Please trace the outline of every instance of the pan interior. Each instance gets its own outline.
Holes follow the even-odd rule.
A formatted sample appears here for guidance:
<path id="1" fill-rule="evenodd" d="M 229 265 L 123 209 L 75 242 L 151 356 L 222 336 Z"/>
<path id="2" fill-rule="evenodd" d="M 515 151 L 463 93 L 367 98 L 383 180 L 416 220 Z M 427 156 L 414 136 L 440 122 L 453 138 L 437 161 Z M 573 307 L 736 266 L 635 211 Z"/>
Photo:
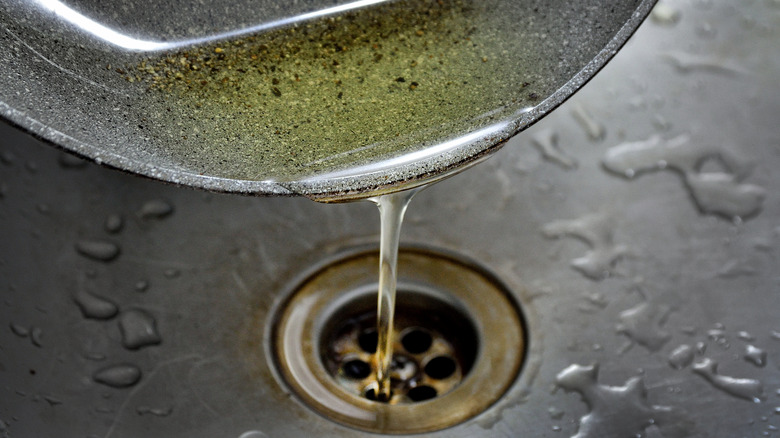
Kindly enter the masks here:
<path id="1" fill-rule="evenodd" d="M 284 192 L 298 182 L 372 173 L 385 175 L 384 180 L 409 178 L 458 165 L 511 136 L 574 91 L 563 86 L 592 61 L 634 15 L 642 1 L 581 1 L 421 0 L 334 2 L 314 0 L 295 2 L 205 0 L 194 6 L 181 2 L 65 0 L 0 0 L 0 41 L 6 49 L 0 53 L 0 112 L 8 119 L 61 146 L 104 163 L 157 178 L 226 191 Z M 392 169 L 412 162 L 417 168 L 410 174 L 392 174 Z"/>

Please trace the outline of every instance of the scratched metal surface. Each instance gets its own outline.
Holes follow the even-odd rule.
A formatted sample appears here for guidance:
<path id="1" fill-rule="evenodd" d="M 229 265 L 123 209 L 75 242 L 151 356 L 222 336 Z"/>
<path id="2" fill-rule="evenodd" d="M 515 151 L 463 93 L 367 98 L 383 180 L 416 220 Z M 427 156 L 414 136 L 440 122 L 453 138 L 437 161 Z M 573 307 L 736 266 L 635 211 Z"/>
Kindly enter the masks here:
<path id="1" fill-rule="evenodd" d="M 780 127 L 779 4 L 771 1 L 681 0 L 663 2 L 614 62 L 566 104 L 486 162 L 420 193 L 409 211 L 401 240 L 443 247 L 480 260 L 511 286 L 527 315 L 531 349 L 522 375 L 507 395 L 484 414 L 448 430 L 429 434 L 438 437 L 669 437 L 770 436 L 778 435 L 780 396 L 780 281 L 777 270 L 780 253 L 780 175 Z M 370 436 L 323 419 L 288 395 L 272 373 L 263 349 L 264 323 L 283 286 L 299 272 L 347 245 L 377 241 L 378 217 L 372 204 L 322 205 L 296 198 L 252 198 L 213 194 L 165 185 L 76 161 L 8 127 L 1 128 L 0 149 L 0 437 L 345 437 Z M 73 298 L 86 292 L 110 301 L 86 319 Z"/>

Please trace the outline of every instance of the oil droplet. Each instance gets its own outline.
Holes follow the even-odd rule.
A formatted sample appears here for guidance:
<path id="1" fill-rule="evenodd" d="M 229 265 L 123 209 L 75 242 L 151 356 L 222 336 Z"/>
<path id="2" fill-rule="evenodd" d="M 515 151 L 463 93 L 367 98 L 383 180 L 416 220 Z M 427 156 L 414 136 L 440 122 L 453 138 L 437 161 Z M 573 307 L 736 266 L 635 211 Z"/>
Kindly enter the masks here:
<path id="1" fill-rule="evenodd" d="M 621 322 L 617 327 L 617 332 L 626 335 L 634 342 L 646 348 L 650 351 L 659 351 L 671 338 L 671 334 L 663 330 L 662 328 L 670 309 L 666 306 L 662 306 L 649 302 L 643 302 L 634 307 L 621 312 L 619 317 Z"/>
<path id="2" fill-rule="evenodd" d="M 689 436 L 692 424 L 683 411 L 664 406 L 651 405 L 647 399 L 647 391 L 642 377 L 635 377 L 628 380 L 622 387 L 598 384 L 598 364 L 587 366 L 573 364 L 556 375 L 556 385 L 568 392 L 574 391 L 579 393 L 591 411 L 580 419 L 579 429 L 575 438 L 595 438 L 640 436 L 649 426 L 657 426 L 665 438 L 681 438 Z"/>
<path id="3" fill-rule="evenodd" d="M 591 250 L 582 257 L 572 260 L 571 266 L 591 279 L 599 280 L 611 275 L 614 264 L 629 251 L 626 246 L 614 244 L 613 239 L 614 223 L 607 216 L 600 214 L 592 214 L 573 220 L 558 220 L 545 225 L 542 230 L 545 236 L 551 238 L 558 238 L 564 236 L 570 236 L 581 239 L 590 246 Z"/>
<path id="4" fill-rule="evenodd" d="M 146 346 L 159 344 L 161 340 L 156 327 L 156 319 L 144 310 L 136 309 L 132 309 L 123 312 L 119 317 L 119 326 L 122 337 L 122 343 L 127 348 L 133 350 Z"/>
<path id="5" fill-rule="evenodd" d="M 764 367 L 766 364 L 767 356 L 767 352 L 764 350 L 756 347 L 752 345 L 746 345 L 746 351 L 744 357 L 747 361 L 759 367 Z"/>
<path id="6" fill-rule="evenodd" d="M 722 215 L 737 221 L 759 213 L 767 191 L 760 187 L 740 182 L 750 171 L 750 167 L 743 158 L 726 148 L 691 143 L 689 136 L 684 134 L 669 140 L 663 140 L 661 136 L 655 135 L 644 141 L 622 143 L 609 149 L 602 162 L 606 170 L 630 179 L 643 172 L 672 169 L 680 173 L 700 212 Z M 702 163 L 713 160 L 723 165 L 728 172 L 701 172 Z"/>
<path id="7" fill-rule="evenodd" d="M 137 213 L 141 218 L 148 219 L 152 218 L 155 219 L 161 219 L 168 216 L 173 213 L 174 209 L 173 205 L 166 201 L 161 199 L 156 199 L 145 202 Z"/>
<path id="8" fill-rule="evenodd" d="M 119 233 L 122 229 L 124 225 L 124 220 L 122 216 L 118 214 L 111 214 L 106 217 L 104 225 L 105 230 L 109 233 L 114 234 Z"/>
<path id="9" fill-rule="evenodd" d="M 119 364 L 98 370 L 93 376 L 93 380 L 99 383 L 116 388 L 126 388 L 134 385 L 141 379 L 142 375 L 141 370 L 136 366 L 128 364 Z"/>
<path id="10" fill-rule="evenodd" d="M 758 403 L 763 390 L 763 385 L 757 379 L 737 378 L 720 375 L 717 371 L 718 363 L 711 359 L 706 358 L 699 362 L 693 365 L 693 371 L 703 377 L 715 387 L 733 396 Z"/>
<path id="11" fill-rule="evenodd" d="M 694 356 L 694 352 L 692 347 L 684 344 L 679 346 L 673 350 L 670 354 L 668 359 L 670 364 L 673 368 L 678 370 L 684 368 L 688 366 L 693 362 Z"/>
<path id="12" fill-rule="evenodd" d="M 75 248 L 78 253 L 90 259 L 98 261 L 109 262 L 117 258 L 120 252 L 120 248 L 115 244 L 111 242 L 102 240 L 83 240 L 76 243 Z"/>
<path id="13" fill-rule="evenodd" d="M 604 139 L 606 135 L 606 129 L 603 124 L 600 123 L 593 119 L 586 109 L 581 105 L 577 104 L 572 111 L 572 115 L 592 141 L 599 141 Z"/>
<path id="14" fill-rule="evenodd" d="M 653 22 L 660 25 L 669 26 L 676 24 L 680 19 L 680 11 L 672 7 L 665 3 L 659 2 L 653 9 L 650 16 Z"/>
<path id="15" fill-rule="evenodd" d="M 558 165 L 566 170 L 576 168 L 578 164 L 575 159 L 565 154 L 558 146 L 558 137 L 557 133 L 550 129 L 546 129 L 532 136 L 531 141 L 532 145 L 538 149 L 544 159 Z"/>
<path id="16" fill-rule="evenodd" d="M 80 290 L 74 294 L 74 300 L 85 318 L 96 319 L 109 319 L 115 316 L 118 312 L 118 307 L 114 303 L 107 299 L 91 293 L 84 290 Z"/>
<path id="17" fill-rule="evenodd" d="M 136 409 L 136 413 L 141 416 L 146 415 L 151 415 L 159 417 L 166 417 L 172 414 L 174 408 L 170 406 L 163 408 L 154 408 L 147 406 L 138 406 Z"/>

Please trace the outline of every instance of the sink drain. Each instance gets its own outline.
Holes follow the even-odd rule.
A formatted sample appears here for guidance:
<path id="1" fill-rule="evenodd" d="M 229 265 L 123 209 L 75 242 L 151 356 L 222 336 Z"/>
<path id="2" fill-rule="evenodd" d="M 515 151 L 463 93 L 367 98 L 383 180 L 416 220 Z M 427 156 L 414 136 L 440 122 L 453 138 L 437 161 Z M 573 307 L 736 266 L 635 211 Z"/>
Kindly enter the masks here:
<path id="1" fill-rule="evenodd" d="M 278 312 L 272 328 L 271 343 L 279 376 L 303 402 L 324 416 L 340 423 L 367 431 L 398 434 L 435 431 L 457 424 L 477 415 L 499 399 L 516 378 L 522 363 L 525 346 L 525 336 L 518 307 L 502 285 L 486 270 L 471 262 L 438 252 L 420 249 L 402 249 L 399 255 L 399 274 L 395 329 L 393 334 L 394 352 L 391 370 L 392 398 L 386 402 L 374 401 L 374 373 L 372 356 L 376 349 L 376 269 L 379 263 L 377 251 L 367 251 L 348 254 L 317 268 L 295 287 Z"/>

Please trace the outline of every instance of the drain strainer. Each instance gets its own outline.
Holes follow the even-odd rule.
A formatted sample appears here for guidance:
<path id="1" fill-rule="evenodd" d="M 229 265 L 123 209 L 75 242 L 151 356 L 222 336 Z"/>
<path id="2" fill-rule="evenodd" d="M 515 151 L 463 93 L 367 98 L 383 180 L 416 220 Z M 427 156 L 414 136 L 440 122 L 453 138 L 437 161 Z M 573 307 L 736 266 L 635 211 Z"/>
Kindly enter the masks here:
<path id="1" fill-rule="evenodd" d="M 273 327 L 271 342 L 279 374 L 292 391 L 306 404 L 322 415 L 340 423 L 367 431 L 398 434 L 434 431 L 460 423 L 479 414 L 500 398 L 517 377 L 526 347 L 522 319 L 517 306 L 500 282 L 486 270 L 473 263 L 443 253 L 420 249 L 402 249 L 399 255 L 399 275 L 391 382 L 394 396 L 386 403 L 372 400 L 373 354 L 376 348 L 375 323 L 378 253 L 371 251 L 352 253 L 317 268 L 295 288 L 277 314 Z"/>

